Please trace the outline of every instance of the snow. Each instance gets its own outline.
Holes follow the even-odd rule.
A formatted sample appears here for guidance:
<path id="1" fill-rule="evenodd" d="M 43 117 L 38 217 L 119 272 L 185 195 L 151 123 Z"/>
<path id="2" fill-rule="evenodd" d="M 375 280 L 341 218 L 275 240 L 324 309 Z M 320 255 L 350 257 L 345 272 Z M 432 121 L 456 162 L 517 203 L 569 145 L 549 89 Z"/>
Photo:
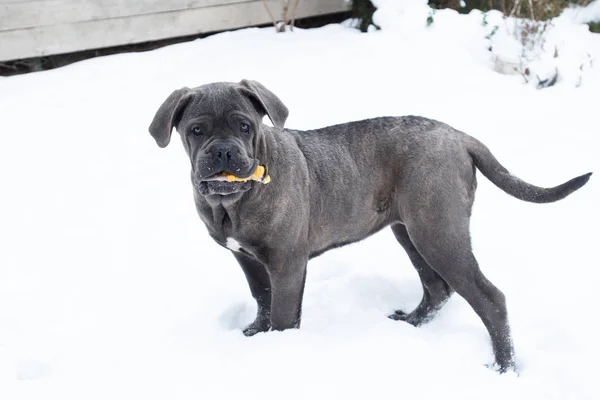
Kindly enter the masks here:
<path id="1" fill-rule="evenodd" d="M 226 243 L 226 247 L 233 251 L 237 252 L 238 251 L 242 248 L 241 247 L 240 243 L 236 240 L 232 238 L 227 238 Z"/>
<path id="2" fill-rule="evenodd" d="M 506 294 L 520 374 L 500 375 L 484 366 L 494 360 L 488 335 L 479 319 L 464 300 L 455 295 L 432 322 L 419 328 L 385 318 L 395 309 L 411 310 L 420 301 L 421 287 L 414 269 L 388 229 L 360 243 L 329 252 L 310 262 L 300 330 L 244 336 L 240 330 L 254 319 L 255 307 L 242 272 L 229 252 L 212 241 L 195 211 L 189 179 L 189 164 L 178 140 L 160 150 L 146 130 L 157 108 L 173 89 L 216 81 L 256 79 L 275 92 L 291 110 L 287 126 L 303 130 L 368 117 L 415 114 L 441 120 L 482 140 L 512 173 L 535 184 L 551 186 L 600 167 L 597 104 L 600 76 L 597 62 L 586 67 L 578 86 L 570 76 L 543 90 L 524 84 L 521 76 L 495 73 L 481 13 L 436 12 L 434 25 L 425 27 L 428 11 L 420 1 L 405 1 L 403 7 L 379 0 L 376 22 L 384 29 L 363 34 L 341 24 L 277 35 L 272 28 L 239 30 L 147 52 L 96 58 L 51 71 L 0 79 L 0 180 L 3 186 L 0 203 L 0 399 L 197 399 L 264 398 L 483 399 L 599 399 L 597 377 L 600 349 L 597 318 L 599 275 L 598 239 L 600 186 L 595 175 L 587 186 L 559 203 L 544 205 L 527 204 L 511 198 L 481 176 L 471 224 L 474 249 L 484 273 Z M 575 66 L 581 50 L 598 59 L 600 38 L 563 19 L 564 62 Z"/>
<path id="3" fill-rule="evenodd" d="M 600 0 L 595 0 L 585 7 L 581 7 L 573 6 L 569 8 L 564 11 L 562 17 L 563 17 L 577 23 L 600 22 Z"/>

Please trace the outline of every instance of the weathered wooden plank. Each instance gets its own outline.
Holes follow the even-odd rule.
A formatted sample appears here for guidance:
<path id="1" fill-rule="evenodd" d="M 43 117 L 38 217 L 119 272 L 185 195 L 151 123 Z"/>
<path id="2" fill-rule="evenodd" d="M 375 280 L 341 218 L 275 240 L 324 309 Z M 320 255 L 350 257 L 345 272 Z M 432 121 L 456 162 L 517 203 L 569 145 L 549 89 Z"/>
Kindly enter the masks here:
<path id="1" fill-rule="evenodd" d="M 76 22 L 132 16 L 213 6 L 251 1 L 256 0 L 140 0 L 136 1 L 124 0 L 31 0 L 24 2 L 16 3 L 0 4 L 0 31 L 24 28 L 63 24 Z M 1 1 L 15 1 L 13 0 L 0 0 Z"/>
<path id="2" fill-rule="evenodd" d="M 33 57 L 149 41 L 269 23 L 270 19 L 260 1 L 241 3 L 128 17 L 89 21 L 0 32 L 0 61 Z M 301 0 L 297 13 L 297 18 L 327 14 L 348 10 L 349 4 L 344 0 Z M 281 16 L 281 0 L 267 0 L 274 15 Z"/>

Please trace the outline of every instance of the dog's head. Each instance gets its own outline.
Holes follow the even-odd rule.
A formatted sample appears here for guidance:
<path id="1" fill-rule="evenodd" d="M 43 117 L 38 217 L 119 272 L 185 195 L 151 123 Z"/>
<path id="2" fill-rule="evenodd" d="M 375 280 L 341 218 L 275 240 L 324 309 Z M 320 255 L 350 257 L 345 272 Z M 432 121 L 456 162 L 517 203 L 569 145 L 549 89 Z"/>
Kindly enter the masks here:
<path id="1" fill-rule="evenodd" d="M 212 179 L 224 172 L 243 178 L 250 177 L 262 160 L 258 159 L 259 148 L 262 131 L 262 119 L 267 114 L 276 128 L 282 128 L 288 115 L 288 110 L 278 97 L 258 82 L 243 80 L 239 83 L 212 83 L 192 89 L 184 88 L 174 91 L 159 108 L 149 128 L 150 132 L 160 147 L 166 147 L 170 141 L 172 129 L 176 128 L 180 135 L 187 153 L 191 161 L 193 182 L 200 194 L 211 196 L 230 196 L 250 190 L 253 181 L 237 182 L 220 181 Z"/>

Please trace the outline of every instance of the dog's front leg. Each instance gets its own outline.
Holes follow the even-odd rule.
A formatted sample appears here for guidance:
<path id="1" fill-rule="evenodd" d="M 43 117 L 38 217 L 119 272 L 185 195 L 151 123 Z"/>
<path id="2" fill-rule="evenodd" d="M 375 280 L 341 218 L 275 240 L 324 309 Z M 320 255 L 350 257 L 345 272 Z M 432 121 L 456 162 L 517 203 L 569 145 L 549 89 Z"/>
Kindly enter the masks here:
<path id="1" fill-rule="evenodd" d="M 270 277 L 263 264 L 256 260 L 241 253 L 233 252 L 245 275 L 251 292 L 257 303 L 257 315 L 255 320 L 242 331 L 247 336 L 251 336 L 257 333 L 268 331 L 270 328 L 271 289 Z"/>
<path id="2" fill-rule="evenodd" d="M 289 259 L 282 259 L 282 263 L 275 263 L 269 271 L 271 280 L 271 330 L 283 330 L 293 328 L 299 328 L 301 317 L 302 300 L 306 277 L 306 269 L 308 256 Z"/>

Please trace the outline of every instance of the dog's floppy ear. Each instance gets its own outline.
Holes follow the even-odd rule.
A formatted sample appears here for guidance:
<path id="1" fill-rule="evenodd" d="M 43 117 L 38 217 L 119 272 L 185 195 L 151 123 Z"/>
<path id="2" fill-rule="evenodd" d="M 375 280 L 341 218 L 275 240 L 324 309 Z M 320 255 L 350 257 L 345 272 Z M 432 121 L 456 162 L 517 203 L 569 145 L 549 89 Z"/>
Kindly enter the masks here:
<path id="1" fill-rule="evenodd" d="M 244 93 L 256 102 L 261 107 L 264 114 L 268 115 L 274 126 L 278 128 L 283 128 L 284 125 L 289 113 L 288 109 L 278 97 L 259 82 L 250 80 L 244 80 L 239 83 L 242 85 Z"/>
<path id="2" fill-rule="evenodd" d="M 164 148 L 169 144 L 173 127 L 176 127 L 179 122 L 183 111 L 189 102 L 193 95 L 190 89 L 186 87 L 175 91 L 165 100 L 156 113 L 149 127 L 149 131 L 156 141 L 159 147 Z"/>

